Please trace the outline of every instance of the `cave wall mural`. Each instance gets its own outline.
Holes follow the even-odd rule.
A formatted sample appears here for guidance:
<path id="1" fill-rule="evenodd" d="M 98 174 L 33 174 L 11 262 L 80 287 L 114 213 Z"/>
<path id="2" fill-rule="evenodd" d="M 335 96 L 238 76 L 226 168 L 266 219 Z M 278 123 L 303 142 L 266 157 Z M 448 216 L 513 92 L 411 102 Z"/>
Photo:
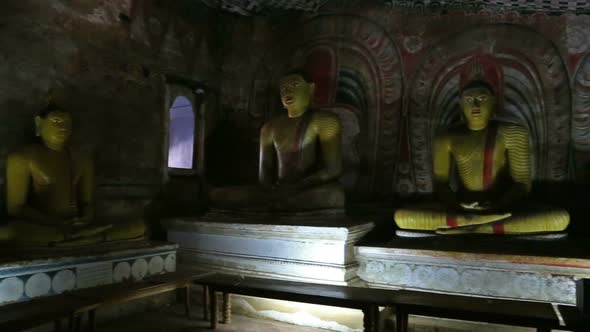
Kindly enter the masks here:
<path id="1" fill-rule="evenodd" d="M 7 2 L 2 19 L 3 33 L 0 69 L 5 78 L 0 86 L 1 115 L 7 125 L 0 134 L 6 143 L 0 156 L 22 143 L 32 115 L 45 103 L 48 89 L 53 88 L 57 101 L 74 112 L 81 135 L 73 138 L 96 149 L 104 195 L 127 196 L 132 186 L 143 200 L 149 200 L 163 180 L 165 123 L 164 118 L 164 76 L 171 73 L 203 81 L 218 92 L 219 107 L 214 106 L 215 124 L 208 125 L 207 151 L 223 151 L 206 155 L 205 173 L 212 185 L 256 183 L 259 129 L 266 120 L 281 111 L 277 83 L 281 74 L 295 67 L 303 67 L 319 84 L 314 106 L 336 112 L 344 124 L 345 175 L 342 180 L 350 195 L 365 201 L 397 202 L 396 197 L 431 193 L 431 162 L 429 142 L 438 129 L 457 121 L 457 94 L 467 69 L 478 64 L 494 76 L 503 104 L 496 117 L 523 124 L 531 131 L 535 181 L 587 185 L 590 172 L 590 15 L 565 11 L 538 11 L 506 6 L 460 5 L 452 0 L 437 8 L 435 0 L 421 6 L 405 1 L 390 2 L 364 1 L 326 1 L 314 12 L 261 12 L 249 17 L 209 8 L 199 1 L 185 0 L 171 3 L 153 0 L 99 1 L 88 3 L 59 1 L 48 3 L 31 0 Z M 95 39 L 85 37 L 90 33 L 100 36 Z M 105 127 L 113 135 L 104 135 Z"/>
<path id="2" fill-rule="evenodd" d="M 492 84 L 499 99 L 499 105 L 495 116 L 503 121 L 516 122 L 528 128 L 531 139 L 533 155 L 533 178 L 540 181 L 563 181 L 568 179 L 568 152 L 570 137 L 571 104 L 566 67 L 556 47 L 548 40 L 534 31 L 521 26 L 501 24 L 492 24 L 471 29 L 441 42 L 430 51 L 423 60 L 413 80 L 409 97 L 408 120 L 411 156 L 417 192 L 428 192 L 432 191 L 432 149 L 432 139 L 437 131 L 459 121 L 458 96 L 459 88 L 471 79 L 470 74 L 474 66 L 484 72 L 482 79 Z"/>
<path id="3" fill-rule="evenodd" d="M 501 103 L 495 116 L 499 120 L 518 123 L 527 127 L 531 134 L 534 183 L 584 184 L 590 175 L 590 82 L 590 20 L 587 15 L 503 9 L 448 7 L 443 10 L 422 9 L 358 2 L 332 4 L 328 2 L 314 14 L 300 14 L 278 20 L 271 17 L 236 18 L 235 30 L 247 29 L 253 36 L 251 42 L 264 53 L 225 62 L 222 67 L 235 71 L 242 69 L 239 80 L 222 87 L 226 100 L 238 100 L 248 111 L 232 113 L 247 114 L 243 127 L 248 127 L 244 134 L 254 155 L 249 163 L 252 176 L 257 166 L 256 153 L 258 130 L 267 119 L 281 111 L 277 85 L 280 75 L 293 68 L 303 67 L 319 85 L 314 106 L 329 109 L 339 114 L 344 124 L 345 174 L 342 180 L 350 194 L 366 200 L 391 201 L 391 197 L 405 197 L 432 193 L 431 141 L 436 132 L 448 125 L 462 121 L 457 103 L 459 90 L 475 67 L 481 67 L 498 93 Z M 237 44 L 245 44 L 250 41 L 232 39 Z M 232 112 L 232 104 L 225 105 Z"/>

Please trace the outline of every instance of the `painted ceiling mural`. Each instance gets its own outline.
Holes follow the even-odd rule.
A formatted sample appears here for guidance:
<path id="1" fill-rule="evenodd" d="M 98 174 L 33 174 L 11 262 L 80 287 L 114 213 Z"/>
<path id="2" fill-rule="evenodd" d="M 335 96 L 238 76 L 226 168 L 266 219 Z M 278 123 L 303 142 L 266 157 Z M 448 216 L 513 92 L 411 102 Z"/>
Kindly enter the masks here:
<path id="1" fill-rule="evenodd" d="M 312 11 L 317 11 L 321 4 L 325 3 L 328 0 L 200 0 L 210 7 L 245 16 L 251 15 L 270 10 L 289 10 Z"/>
<path id="2" fill-rule="evenodd" d="M 572 11 L 583 12 L 590 12 L 590 3 L 586 1 L 570 0 L 537 0 L 533 1 L 527 0 L 420 0 L 416 1 L 412 0 L 382 0 L 383 3 L 393 8 L 399 8 L 417 11 L 424 13 L 438 13 L 455 10 L 464 10 L 470 12 L 476 12 L 481 10 L 502 8 L 504 10 L 517 11 L 568 12 Z"/>
<path id="3" fill-rule="evenodd" d="M 567 12 L 590 13 L 590 2 L 577 0 L 479 0 L 374 0 L 374 4 L 382 4 L 390 8 L 395 8 L 422 14 L 438 14 L 451 12 L 459 10 L 473 13 L 485 10 L 501 10 L 527 12 L 532 11 L 558 13 Z M 233 0 L 199 0 L 210 7 L 245 16 L 254 15 L 279 10 L 294 10 L 310 12 L 315 12 L 323 5 L 329 3 L 343 3 L 347 1 L 356 2 L 354 0 Z"/>

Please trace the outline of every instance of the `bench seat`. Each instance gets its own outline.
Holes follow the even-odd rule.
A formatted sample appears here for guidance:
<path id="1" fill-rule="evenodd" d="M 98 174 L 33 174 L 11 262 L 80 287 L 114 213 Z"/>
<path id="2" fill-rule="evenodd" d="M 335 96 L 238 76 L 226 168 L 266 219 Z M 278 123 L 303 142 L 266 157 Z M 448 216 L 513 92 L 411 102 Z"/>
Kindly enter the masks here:
<path id="1" fill-rule="evenodd" d="M 394 307 L 396 312 L 397 332 L 407 332 L 409 314 L 428 316 L 536 328 L 540 331 L 549 331 L 553 329 L 576 331 L 581 327 L 581 315 L 575 306 L 556 306 L 546 303 L 516 300 L 505 300 L 432 293 L 408 290 L 394 290 L 318 284 L 240 276 L 217 273 L 196 280 L 195 282 L 209 288 L 212 294 L 210 303 L 211 317 L 211 328 L 217 328 L 217 301 L 216 292 L 224 293 L 224 301 L 229 300 L 228 294 L 234 294 L 357 309 L 364 310 L 364 332 L 376 331 L 378 318 L 378 307 Z M 224 316 L 229 314 L 229 306 L 225 305 Z M 230 321 L 224 317 L 223 321 Z"/>
<path id="2" fill-rule="evenodd" d="M 40 298 L 24 302 L 14 303 L 0 306 L 0 331 L 5 332 L 15 332 L 33 328 L 47 323 L 54 322 L 56 331 L 61 330 L 61 320 L 65 318 L 69 319 L 70 323 L 69 329 L 74 329 L 73 322 L 75 317 L 92 308 L 94 304 L 93 302 L 85 299 L 72 298 L 66 295 L 56 295 L 54 296 Z"/>
<path id="3" fill-rule="evenodd" d="M 120 283 L 76 290 L 53 296 L 36 299 L 29 301 L 0 306 L 0 332 L 14 332 L 28 329 L 54 321 L 56 330 L 61 330 L 61 321 L 64 317 L 69 319 L 69 330 L 77 331 L 81 330 L 81 321 L 84 314 L 88 313 L 88 326 L 90 331 L 94 331 L 96 310 L 103 307 L 122 303 L 180 289 L 185 289 L 185 305 L 186 315 L 190 316 L 190 288 L 195 280 L 210 273 L 205 271 L 182 271 L 153 276 L 140 281 L 133 282 L 129 281 Z"/>

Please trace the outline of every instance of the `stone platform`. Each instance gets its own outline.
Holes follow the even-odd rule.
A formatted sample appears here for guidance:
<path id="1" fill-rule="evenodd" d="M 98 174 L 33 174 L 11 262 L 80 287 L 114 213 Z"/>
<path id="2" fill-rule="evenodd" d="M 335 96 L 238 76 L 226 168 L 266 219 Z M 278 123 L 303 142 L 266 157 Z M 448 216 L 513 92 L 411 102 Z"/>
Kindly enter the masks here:
<path id="1" fill-rule="evenodd" d="M 179 264 L 195 265 L 221 271 L 255 276 L 321 283 L 340 284 L 344 285 L 358 280 L 356 274 L 358 265 L 354 256 L 354 244 L 374 227 L 371 221 L 347 218 L 342 211 L 328 211 L 290 214 L 234 213 L 223 211 L 212 211 L 201 217 L 189 218 L 177 218 L 164 221 L 164 225 L 168 232 L 168 240 L 179 244 Z"/>
<path id="2" fill-rule="evenodd" d="M 387 243 L 365 244 L 354 248 L 360 264 L 358 274 L 370 287 L 393 288 L 405 288 L 468 295 L 501 298 L 514 298 L 565 304 L 576 304 L 575 281 L 580 278 L 590 278 L 590 242 L 585 239 L 564 238 L 560 239 L 536 240 L 480 235 L 462 235 L 424 238 L 395 238 Z"/>
<path id="3" fill-rule="evenodd" d="M 47 248 L 20 250 L 5 248 L 0 248 L 0 305 L 11 302 L 24 301 L 41 296 L 58 294 L 70 290 L 120 282 L 127 279 L 139 280 L 149 275 L 171 272 L 176 270 L 176 257 L 177 245 L 165 242 L 132 241 L 119 243 L 105 244 L 80 248 Z"/>

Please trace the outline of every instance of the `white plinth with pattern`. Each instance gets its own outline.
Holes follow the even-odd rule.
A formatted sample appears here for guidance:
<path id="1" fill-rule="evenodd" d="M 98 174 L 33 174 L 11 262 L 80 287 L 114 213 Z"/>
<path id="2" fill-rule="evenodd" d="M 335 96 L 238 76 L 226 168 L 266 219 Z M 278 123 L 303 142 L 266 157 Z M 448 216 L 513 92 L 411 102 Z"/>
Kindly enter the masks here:
<path id="1" fill-rule="evenodd" d="M 291 280 L 344 285 L 358 281 L 356 274 L 358 265 L 353 251 L 355 243 L 373 228 L 373 222 L 348 218 L 342 211 L 329 211 L 289 214 L 233 213 L 225 211 L 213 211 L 202 217 L 196 218 L 179 218 L 163 221 L 168 233 L 168 240 L 179 244 L 179 263 L 183 265 L 203 267 L 213 270 L 255 276 Z"/>
<path id="2" fill-rule="evenodd" d="M 369 246 L 360 246 L 355 248 L 356 254 L 360 264 L 358 274 L 370 287 L 419 290 L 496 298 L 529 300 L 565 304 L 576 304 L 576 280 L 580 278 L 590 278 L 590 259 L 526 255 L 482 253 L 451 251 Z M 531 242 L 531 246 L 542 246 L 547 244 L 535 242 Z"/>
<path id="3" fill-rule="evenodd" d="M 0 305 L 15 302 L 24 301 L 43 296 L 59 294 L 65 291 L 121 282 L 127 280 L 141 280 L 147 276 L 176 271 L 176 252 L 178 248 L 177 244 L 163 243 L 135 242 L 126 244 L 106 245 L 88 248 L 67 249 L 19 252 L 0 251 Z"/>

